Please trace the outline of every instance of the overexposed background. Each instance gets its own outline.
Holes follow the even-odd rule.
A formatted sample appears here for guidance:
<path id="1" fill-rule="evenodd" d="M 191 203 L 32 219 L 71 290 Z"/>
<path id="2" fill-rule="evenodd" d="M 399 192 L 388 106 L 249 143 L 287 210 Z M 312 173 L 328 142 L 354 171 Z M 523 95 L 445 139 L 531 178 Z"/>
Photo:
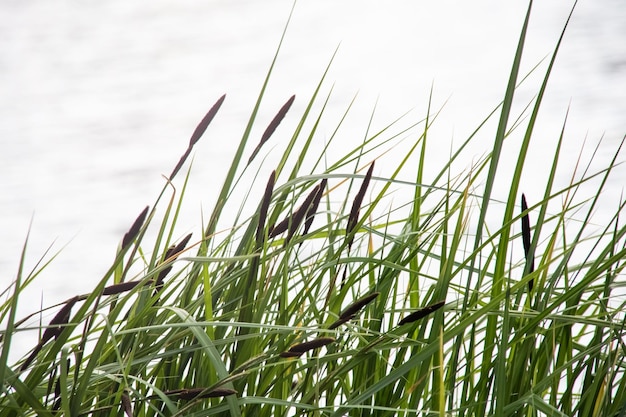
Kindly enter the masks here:
<path id="1" fill-rule="evenodd" d="M 193 176 L 180 233 L 199 230 L 201 209 L 210 210 L 277 47 L 292 6 L 292 0 L 240 1 L 57 1 L 33 0 L 0 2 L 0 285 L 6 289 L 16 276 L 21 248 L 33 218 L 25 269 L 31 269 L 52 243 L 54 252 L 67 245 L 31 289 L 34 298 L 26 310 L 36 310 L 41 299 L 46 306 L 91 289 L 109 266 L 121 237 L 144 206 L 151 203 L 188 142 L 189 136 L 206 111 L 225 92 L 228 97 L 210 129 L 195 149 Z M 319 133 L 322 141 L 356 93 L 354 137 L 345 136 L 346 150 L 362 139 L 364 125 L 376 104 L 376 121 L 380 127 L 413 108 L 416 122 L 424 116 L 432 84 L 435 108 L 448 101 L 431 134 L 431 141 L 445 143 L 441 157 L 446 158 L 450 141 L 462 141 L 502 99 L 526 9 L 526 1 L 426 1 L 300 0 L 296 6 L 259 121 L 266 124 L 292 93 L 298 98 L 273 141 L 286 140 L 338 45 L 339 49 L 327 78 L 325 94 L 335 85 L 327 114 L 337 116 Z M 626 11 L 622 0 L 582 0 L 576 9 L 547 92 L 535 141 L 556 139 L 569 106 L 565 159 L 575 160 L 584 139 L 593 144 L 604 137 L 601 157 L 609 159 L 626 130 Z M 524 74 L 552 52 L 572 4 L 567 1 L 536 1 L 523 66 Z M 531 85 L 519 92 L 520 103 L 527 103 L 537 91 L 542 69 Z M 623 180 L 610 184 L 617 207 Z M 616 178 L 626 179 L 621 166 Z"/>

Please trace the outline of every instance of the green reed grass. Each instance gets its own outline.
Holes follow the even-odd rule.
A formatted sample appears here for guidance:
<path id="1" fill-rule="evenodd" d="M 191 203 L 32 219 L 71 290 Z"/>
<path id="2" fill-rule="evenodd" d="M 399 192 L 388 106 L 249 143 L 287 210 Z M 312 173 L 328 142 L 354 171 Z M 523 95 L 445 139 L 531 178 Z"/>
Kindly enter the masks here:
<path id="1" fill-rule="evenodd" d="M 192 235 L 181 236 L 176 228 L 191 170 L 176 189 L 172 183 L 203 134 L 211 141 L 211 123 L 226 100 L 223 95 L 203 118 L 156 201 L 139 215 L 122 239 L 115 260 L 92 291 L 45 310 L 53 319 L 35 325 L 33 317 L 17 318 L 16 313 L 22 290 L 45 271 L 46 262 L 30 273 L 24 272 L 25 244 L 16 278 L 0 305 L 0 319 L 3 323 L 0 374 L 0 416 L 416 416 L 626 416 L 624 281 L 626 229 L 621 218 L 625 202 L 616 201 L 614 215 L 598 229 L 592 216 L 606 184 L 618 162 L 619 148 L 597 173 L 587 167 L 562 189 L 554 185 L 565 135 L 561 130 L 546 183 L 523 184 L 522 174 L 544 92 L 561 42 L 557 44 L 537 96 L 522 114 L 511 114 L 530 12 L 529 6 L 503 101 L 435 172 L 427 171 L 429 128 L 438 119 L 430 104 L 423 120 L 407 123 L 404 117 L 365 137 L 360 145 L 340 156 L 326 150 L 339 139 L 350 108 L 343 114 L 322 155 L 311 154 L 330 95 L 321 98 L 326 72 L 301 115 L 292 113 L 292 96 L 269 124 L 255 149 L 250 149 L 252 127 L 264 122 L 257 118 L 276 59 L 271 66 L 207 224 Z M 256 158 L 276 132 L 290 137 L 276 166 L 267 167 Z M 8 359 L 16 333 L 40 331 L 39 343 L 13 364 Z M 515 142 L 519 156 L 511 178 L 502 178 L 500 156 L 504 141 Z M 485 124 L 493 117 L 499 117 L 498 127 L 483 157 L 476 160 L 465 149 L 490 133 Z M 492 197 L 496 179 L 510 181 L 510 190 L 503 202 Z M 522 191 L 543 187 L 543 199 L 528 204 Z M 299 122 L 289 135 L 279 123 L 287 117 Z M 453 167 L 468 159 L 476 162 L 460 172 Z M 402 157 L 385 164 L 385 158 L 400 148 Z M 523 119 L 527 127 L 520 140 L 514 137 Z M 251 190 L 265 190 L 257 202 Z M 149 228 L 155 231 L 152 242 L 145 237 Z"/>

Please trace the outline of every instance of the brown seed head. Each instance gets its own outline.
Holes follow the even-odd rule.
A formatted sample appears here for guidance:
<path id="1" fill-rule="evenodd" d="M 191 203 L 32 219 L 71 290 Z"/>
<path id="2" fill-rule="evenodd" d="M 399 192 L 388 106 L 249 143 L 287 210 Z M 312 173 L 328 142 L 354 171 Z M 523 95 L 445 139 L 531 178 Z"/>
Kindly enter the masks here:
<path id="1" fill-rule="evenodd" d="M 124 235 L 122 243 L 122 250 L 126 249 L 138 235 L 141 228 L 148 214 L 149 206 L 146 206 L 145 208 L 136 219 L 131 227 L 128 232 Z"/>
<path id="2" fill-rule="evenodd" d="M 248 161 L 249 165 L 256 156 L 262 147 L 269 139 L 281 122 L 290 108 L 296 98 L 294 94 L 281 108 L 272 120 L 268 126 L 263 134 L 261 139 L 259 143 L 252 153 Z"/>
<path id="3" fill-rule="evenodd" d="M 380 295 L 379 291 L 369 294 L 360 298 L 355 301 L 350 305 L 340 314 L 340 318 L 350 317 L 354 317 L 355 314 L 362 308 L 368 304 Z"/>
<path id="4" fill-rule="evenodd" d="M 260 209 L 259 217 L 256 234 L 256 239 L 258 245 L 262 242 L 264 233 L 265 223 L 271 200 L 274 186 L 275 182 L 275 177 L 276 173 L 274 169 L 271 174 L 266 187 Z"/>
<path id="5" fill-rule="evenodd" d="M 404 317 L 398 324 L 399 327 L 404 324 L 411 323 L 423 318 L 437 310 L 445 305 L 445 299 L 418 310 Z"/>
<path id="6" fill-rule="evenodd" d="M 288 352 L 293 353 L 299 353 L 301 354 L 314 349 L 319 348 L 334 342 L 336 340 L 331 337 L 320 337 L 309 341 L 297 344 L 291 346 Z"/>
<path id="7" fill-rule="evenodd" d="M 346 235 L 349 235 L 354 229 L 358 223 L 359 219 L 360 209 L 367 189 L 371 178 L 374 166 L 374 162 L 372 162 L 366 174 L 363 182 L 353 202 L 346 229 Z M 353 239 L 348 242 L 348 247 L 350 247 Z"/>

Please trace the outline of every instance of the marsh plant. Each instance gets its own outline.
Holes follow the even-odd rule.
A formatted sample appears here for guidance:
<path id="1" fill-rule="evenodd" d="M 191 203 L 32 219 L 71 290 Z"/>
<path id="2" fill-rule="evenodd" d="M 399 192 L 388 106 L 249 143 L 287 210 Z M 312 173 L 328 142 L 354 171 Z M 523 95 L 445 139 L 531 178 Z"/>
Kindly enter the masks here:
<path id="1" fill-rule="evenodd" d="M 340 121 L 331 133 L 317 131 L 327 117 L 324 75 L 299 115 L 292 111 L 292 96 L 269 122 L 258 118 L 277 52 L 238 146 L 215 205 L 198 231 L 185 235 L 176 228 L 192 168 L 187 161 L 197 146 L 211 140 L 211 123 L 228 100 L 219 97 L 198 126 L 155 201 L 141 212 L 120 241 L 114 261 L 94 289 L 29 317 L 16 317 L 21 293 L 45 267 L 25 273 L 23 252 L 19 270 L 1 305 L 0 416 L 429 416 L 625 416 L 626 412 L 624 297 L 620 296 L 626 253 L 621 201 L 615 201 L 615 212 L 601 223 L 592 219 L 607 181 L 617 164 L 619 151 L 596 172 L 589 167 L 594 158 L 582 156 L 568 186 L 555 187 L 565 129 L 558 134 L 545 183 L 523 184 L 522 177 L 542 100 L 561 41 L 557 43 L 534 99 L 517 115 L 512 111 L 530 12 L 529 7 L 502 102 L 446 157 L 430 155 L 429 131 L 439 112 L 431 109 L 418 121 L 399 119 L 367 135 L 357 147 L 341 155 L 328 149 L 343 136 L 342 126 L 350 111 L 332 117 Z M 8 363 L 14 336 L 20 332 L 39 332 L 38 343 L 14 363 Z M 501 171 L 501 154 L 505 141 L 518 157 L 510 173 Z M 481 157 L 470 153 L 479 137 L 491 138 Z M 277 131 L 289 138 L 280 149 L 266 147 Z M 495 178 L 510 185 L 504 198 L 494 198 Z M 327 142 L 322 152 L 311 152 L 321 135 Z M 289 133 L 281 123 L 288 117 L 297 127 Z M 260 124 L 267 127 L 259 139 L 250 132 Z M 270 153 L 281 155 L 271 167 L 264 158 Z M 486 127 L 493 118 L 498 123 L 495 132 Z M 544 197 L 530 201 L 528 191 Z"/>

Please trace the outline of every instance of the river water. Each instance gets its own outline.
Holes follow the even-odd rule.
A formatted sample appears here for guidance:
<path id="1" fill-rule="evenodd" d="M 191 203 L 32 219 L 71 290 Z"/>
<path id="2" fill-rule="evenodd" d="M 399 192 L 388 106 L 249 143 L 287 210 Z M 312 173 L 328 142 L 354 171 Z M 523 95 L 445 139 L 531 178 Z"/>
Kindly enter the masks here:
<path id="1" fill-rule="evenodd" d="M 201 226 L 200 212 L 210 209 L 272 59 L 292 6 L 291 0 L 244 1 L 74 1 L 5 1 L 0 4 L 0 257 L 0 283 L 4 289 L 16 278 L 20 252 L 32 218 L 26 269 L 32 269 L 47 247 L 62 251 L 33 286 L 24 310 L 34 310 L 41 301 L 45 306 L 91 289 L 104 273 L 124 232 L 143 207 L 153 201 L 200 118 L 217 98 L 227 92 L 227 100 L 206 137 L 198 144 L 185 215 L 181 222 L 180 236 Z M 334 83 L 333 98 L 326 113 L 339 116 L 357 92 L 353 113 L 362 115 L 361 129 L 375 105 L 380 126 L 412 108 L 416 121 L 425 114 L 429 92 L 434 84 L 434 103 L 437 108 L 448 100 L 433 132 L 443 140 L 463 140 L 502 98 L 527 5 L 524 1 L 424 1 L 302 0 L 297 3 L 260 118 L 267 122 L 292 93 L 298 96 L 290 114 L 300 114 L 337 46 L 338 51 L 327 78 L 326 93 Z M 538 137 L 557 137 L 568 107 L 566 159 L 575 159 L 584 140 L 594 144 L 602 137 L 605 162 L 626 132 L 626 9 L 622 0 L 582 0 L 575 11 L 548 90 L 537 132 Z M 526 72 L 552 52 L 572 2 L 540 1 L 534 6 L 522 72 Z M 518 93 L 524 103 L 537 91 L 540 77 L 532 84 Z M 616 203 L 624 180 L 622 167 L 611 187 Z M 296 125 L 295 116 L 284 121 L 286 133 Z M 331 135 L 332 123 L 320 135 Z"/>

